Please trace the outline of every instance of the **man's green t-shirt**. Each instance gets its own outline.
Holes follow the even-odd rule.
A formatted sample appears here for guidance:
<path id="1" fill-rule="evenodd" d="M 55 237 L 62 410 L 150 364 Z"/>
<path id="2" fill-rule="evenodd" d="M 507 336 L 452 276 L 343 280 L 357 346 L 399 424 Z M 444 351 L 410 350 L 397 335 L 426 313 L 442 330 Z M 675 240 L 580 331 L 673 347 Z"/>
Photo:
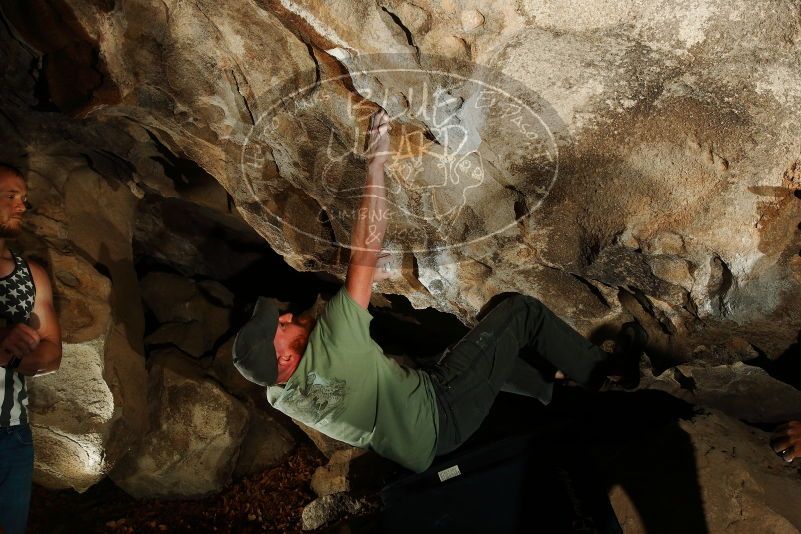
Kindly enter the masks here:
<path id="1" fill-rule="evenodd" d="M 435 393 L 427 373 L 404 367 L 384 355 L 382 349 L 370 338 L 369 327 L 372 315 L 355 302 L 344 287 L 328 302 L 312 331 L 301 362 L 285 386 L 273 386 L 267 389 L 267 398 L 271 405 L 291 417 L 333 438 L 357 447 L 367 448 L 412 470 L 419 472 L 428 468 L 435 456 L 438 424 Z"/>

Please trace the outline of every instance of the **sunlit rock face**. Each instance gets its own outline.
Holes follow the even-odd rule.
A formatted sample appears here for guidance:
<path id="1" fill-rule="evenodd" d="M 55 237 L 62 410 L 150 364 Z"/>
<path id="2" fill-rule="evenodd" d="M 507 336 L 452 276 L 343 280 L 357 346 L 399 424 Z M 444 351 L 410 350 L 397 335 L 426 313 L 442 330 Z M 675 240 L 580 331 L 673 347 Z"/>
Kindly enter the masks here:
<path id="1" fill-rule="evenodd" d="M 184 198 L 229 220 L 240 216 L 299 270 L 322 270 L 342 277 L 364 169 L 364 137 L 369 115 L 379 104 L 392 115 L 392 156 L 387 167 L 388 247 L 399 270 L 377 290 L 406 295 L 416 307 L 433 306 L 469 322 L 491 295 L 510 290 L 536 296 L 594 340 L 633 316 L 649 329 L 655 376 L 679 363 L 702 365 L 676 371 L 710 390 L 693 396 L 744 419 L 785 416 L 781 403 L 753 410 L 731 395 L 725 384 L 741 383 L 748 396 L 759 396 L 765 377 L 728 366 L 763 353 L 774 358 L 787 349 L 801 331 L 801 231 L 801 141 L 799 137 L 801 1 L 597 1 L 361 1 L 264 0 L 228 2 L 33 0 L 1 7 L 5 24 L 0 25 L 0 158 L 23 166 L 35 196 L 22 247 L 55 268 L 59 255 L 75 254 L 113 282 L 99 320 L 86 322 L 89 294 L 69 293 L 77 275 L 66 268 L 55 288 L 68 341 L 65 370 L 77 348 L 92 346 L 91 367 L 104 376 L 95 393 L 114 396 L 114 421 L 126 421 L 120 450 L 130 448 L 142 427 L 144 398 L 143 320 L 131 250 L 131 237 L 183 274 L 224 277 L 241 269 L 232 246 L 214 246 L 232 260 L 223 265 L 205 262 L 203 233 L 214 234 L 215 221 L 191 233 L 196 210 L 174 200 Z M 96 451 L 109 432 L 106 427 L 81 429 Z M 101 349 L 111 330 L 123 347 L 119 361 Z M 672 371 L 655 386 L 678 392 Z"/>
<path id="2" fill-rule="evenodd" d="M 772 356 L 783 352 L 799 331 L 799 219 L 799 140 L 795 131 L 801 94 L 793 75 L 799 71 L 799 2 L 775 1 L 766 9 L 744 1 L 598 3 L 506 2 L 320 2 L 266 1 L 225 4 L 214 2 L 36 2 L 4 10 L 14 34 L 6 34 L 4 129 L 31 158 L 58 138 L 68 153 L 86 153 L 100 173 L 122 182 L 135 193 L 158 192 L 169 196 L 193 184 L 164 178 L 164 160 L 192 165 L 221 182 L 246 220 L 296 267 L 341 273 L 363 171 L 362 146 L 368 113 L 379 103 L 393 115 L 393 150 L 387 185 L 391 209 L 388 245 L 404 269 L 380 289 L 407 295 L 417 306 L 435 306 L 469 320 L 488 296 L 508 289 L 538 296 L 585 333 L 645 310 L 664 337 L 661 350 L 675 361 L 720 355 L 731 342 L 752 344 Z M 32 80 L 19 71 L 42 58 Z"/>

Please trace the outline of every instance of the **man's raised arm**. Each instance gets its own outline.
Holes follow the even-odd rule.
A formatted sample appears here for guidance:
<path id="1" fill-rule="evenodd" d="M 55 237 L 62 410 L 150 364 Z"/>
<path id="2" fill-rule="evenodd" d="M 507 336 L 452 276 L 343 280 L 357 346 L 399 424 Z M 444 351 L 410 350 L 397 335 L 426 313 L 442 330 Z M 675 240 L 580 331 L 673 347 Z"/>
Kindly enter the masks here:
<path id="1" fill-rule="evenodd" d="M 389 153 L 389 118 L 383 110 L 378 110 L 371 118 L 370 129 L 368 133 L 367 164 L 367 177 L 359 209 L 352 229 L 350 261 L 346 277 L 346 289 L 351 297 L 362 307 L 367 308 L 371 297 L 375 266 L 380 254 L 387 223 L 387 213 L 385 205 L 384 165 Z"/>

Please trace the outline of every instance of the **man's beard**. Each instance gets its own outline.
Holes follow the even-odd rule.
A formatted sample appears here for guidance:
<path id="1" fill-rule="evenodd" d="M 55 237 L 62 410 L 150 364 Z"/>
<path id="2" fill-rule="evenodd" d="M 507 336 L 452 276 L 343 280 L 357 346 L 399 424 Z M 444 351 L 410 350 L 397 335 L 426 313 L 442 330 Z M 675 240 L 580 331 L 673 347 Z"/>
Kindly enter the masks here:
<path id="1" fill-rule="evenodd" d="M 22 226 L 21 222 L 17 221 L 15 225 L 12 221 L 12 223 L 0 224 L 0 238 L 13 238 L 18 237 L 22 230 Z"/>

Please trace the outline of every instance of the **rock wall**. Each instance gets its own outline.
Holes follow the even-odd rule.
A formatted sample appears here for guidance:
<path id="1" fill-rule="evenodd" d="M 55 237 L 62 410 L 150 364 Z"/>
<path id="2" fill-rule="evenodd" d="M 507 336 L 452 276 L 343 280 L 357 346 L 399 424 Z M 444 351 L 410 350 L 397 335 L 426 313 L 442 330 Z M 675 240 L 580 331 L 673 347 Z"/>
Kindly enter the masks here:
<path id="1" fill-rule="evenodd" d="M 297 268 L 343 273 L 354 197 L 363 173 L 358 147 L 373 102 L 395 115 L 390 200 L 398 211 L 390 226 L 390 244 L 405 269 L 381 289 L 406 295 L 418 306 L 435 306 L 469 321 L 487 297 L 508 289 L 536 295 L 586 333 L 644 311 L 654 317 L 673 362 L 718 357 L 731 343 L 750 344 L 775 357 L 790 345 L 799 330 L 799 202 L 801 143 L 795 130 L 801 94 L 792 74 L 799 71 L 799 2 L 775 0 L 764 6 L 742 1 L 665 2 L 660 0 L 586 2 L 405 2 L 400 0 L 345 2 L 272 1 L 242 2 L 36 2 L 5 6 L 3 130 L 17 143 L 3 155 L 35 161 L 59 142 L 62 152 L 87 157 L 93 170 L 135 192 L 204 194 L 204 185 L 181 180 L 181 165 L 194 166 L 222 184 L 245 219 Z M 508 106 L 487 104 L 476 80 L 507 94 Z M 527 134 L 520 130 L 515 101 L 541 122 Z M 422 99 L 441 98 L 427 113 Z M 279 86 L 283 102 L 270 100 Z"/>
<path id="2" fill-rule="evenodd" d="M 142 342 L 144 326 L 131 249 L 134 197 L 90 171 L 79 157 L 60 153 L 52 148 L 33 157 L 28 168 L 29 198 L 35 208 L 26 219 L 27 230 L 15 245 L 47 268 L 53 279 L 54 301 L 62 330 L 63 352 L 61 367 L 57 373 L 29 380 L 31 418 L 36 449 L 35 481 L 47 487 L 85 490 L 103 478 L 138 440 L 145 427 L 147 414 L 146 379 Z"/>
<path id="3" fill-rule="evenodd" d="M 20 165 L 28 178 L 33 206 L 20 247 L 50 268 L 66 342 L 61 373 L 31 382 L 38 451 L 64 451 L 37 459 L 37 479 L 48 486 L 84 489 L 106 474 L 129 449 L 155 455 L 138 441 L 160 418 L 145 409 L 144 320 L 131 241 L 183 274 L 225 278 L 249 263 L 231 241 L 197 238 L 248 223 L 295 268 L 344 275 L 349 235 L 363 174 L 363 139 L 369 113 L 381 104 L 393 117 L 393 156 L 388 167 L 389 231 L 386 245 L 400 269 L 378 291 L 406 295 L 416 307 L 433 306 L 469 322 L 491 295 L 514 290 L 538 297 L 594 340 L 633 316 L 649 329 L 656 387 L 681 395 L 688 379 L 707 388 L 691 397 L 745 419 L 762 421 L 792 415 L 784 406 L 795 394 L 733 364 L 760 354 L 777 357 L 795 341 L 801 328 L 801 141 L 799 137 L 801 2 L 726 0 L 544 1 L 262 0 L 229 2 L 164 0 L 1 2 L 0 47 L 0 159 Z M 170 326 L 148 338 L 153 347 L 185 337 L 184 351 L 199 356 L 214 348 L 220 328 L 196 345 L 197 316 L 162 316 Z M 244 408 L 231 401 L 240 428 L 215 477 L 195 492 L 212 491 L 235 470 L 236 442 L 246 431 Z M 741 399 L 764 394 L 768 386 L 780 401 L 758 408 Z M 216 379 L 237 386 L 222 358 Z M 198 294 L 194 282 L 186 281 L 188 303 Z M 218 315 L 229 305 L 207 304 Z M 166 363 L 150 374 L 171 371 Z"/>
<path id="4" fill-rule="evenodd" d="M 142 445 L 119 464 L 113 473 L 113 480 L 128 493 L 138 498 L 167 497 L 196 497 L 220 491 L 229 480 L 236 464 L 238 450 L 249 421 L 248 410 L 212 381 L 204 378 L 199 368 L 179 356 L 165 351 L 152 356 L 149 385 L 151 400 L 150 430 L 144 437 Z"/>
<path id="5" fill-rule="evenodd" d="M 796 498 L 798 476 L 793 465 L 783 465 L 765 445 L 768 435 L 717 412 L 713 412 L 681 423 L 680 428 L 685 441 L 683 450 L 676 434 L 663 432 L 642 441 L 621 455 L 612 465 L 623 483 L 610 491 L 610 499 L 624 532 L 628 533 L 694 531 L 735 534 L 760 531 L 773 533 L 796 532 L 801 528 L 801 521 Z M 695 465 L 692 479 L 685 478 L 686 468 L 674 460 L 686 454 Z M 697 481 L 697 488 L 687 485 Z"/>

